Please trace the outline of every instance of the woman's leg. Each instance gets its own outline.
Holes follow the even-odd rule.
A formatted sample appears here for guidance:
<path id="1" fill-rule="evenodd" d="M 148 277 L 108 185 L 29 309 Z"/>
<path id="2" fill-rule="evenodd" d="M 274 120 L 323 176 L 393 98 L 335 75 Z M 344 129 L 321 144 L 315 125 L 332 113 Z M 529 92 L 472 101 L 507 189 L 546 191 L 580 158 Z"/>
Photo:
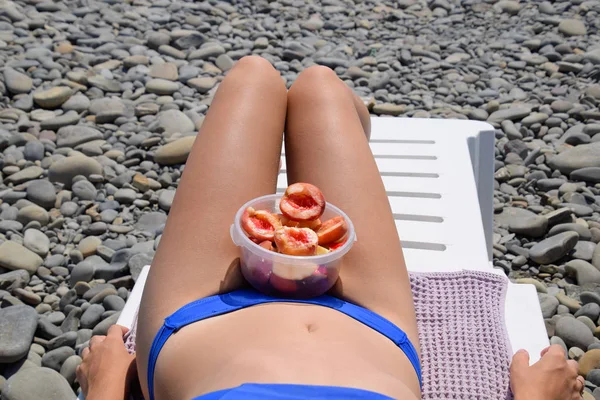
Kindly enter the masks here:
<path id="1" fill-rule="evenodd" d="M 286 88 L 277 71 L 264 59 L 257 57 L 246 57 L 237 62 L 220 85 L 186 164 L 160 244 L 155 255 L 142 298 L 137 335 L 138 367 L 142 387 L 146 387 L 146 370 L 149 351 L 153 338 L 166 317 L 182 306 L 196 299 L 239 288 L 244 282 L 236 262 L 240 252 L 230 238 L 229 229 L 238 208 L 252 198 L 275 192 L 286 111 Z"/>
<path id="2" fill-rule="evenodd" d="M 289 183 L 306 182 L 314 184 L 322 190 L 326 199 L 346 212 L 354 223 L 358 240 L 344 259 L 339 281 L 333 292 L 347 300 L 370 309 L 392 321 L 406 332 L 414 345 L 418 347 L 418 335 L 409 280 L 398 235 L 383 183 L 368 143 L 363 126 L 367 110 L 361 102 L 356 100 L 347 86 L 328 67 L 310 67 L 301 73 L 289 91 L 285 139 L 288 179 Z"/>

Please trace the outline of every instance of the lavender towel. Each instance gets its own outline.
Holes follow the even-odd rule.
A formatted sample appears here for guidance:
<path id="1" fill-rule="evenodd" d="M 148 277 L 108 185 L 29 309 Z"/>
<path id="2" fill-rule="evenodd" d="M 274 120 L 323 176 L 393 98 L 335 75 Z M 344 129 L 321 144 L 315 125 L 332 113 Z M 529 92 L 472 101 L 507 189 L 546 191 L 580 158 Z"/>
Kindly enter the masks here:
<path id="1" fill-rule="evenodd" d="M 448 273 L 410 273 L 410 279 L 416 312 L 421 352 L 423 381 L 422 398 L 426 400 L 470 399 L 503 400 L 512 398 L 509 388 L 509 368 L 511 352 L 504 317 L 504 302 L 508 282 L 506 278 L 490 273 L 471 271 Z"/>
<path id="2" fill-rule="evenodd" d="M 447 400 L 454 399 L 475 400 L 506 400 L 512 398 L 509 388 L 509 366 L 511 353 L 504 318 L 504 304 L 507 282 L 506 278 L 490 273 L 470 271 L 447 273 L 410 273 L 410 279 L 416 313 L 421 351 L 423 383 L 422 392 L 422 400 Z M 125 341 L 126 346 L 130 353 L 135 353 L 136 319 Z"/>

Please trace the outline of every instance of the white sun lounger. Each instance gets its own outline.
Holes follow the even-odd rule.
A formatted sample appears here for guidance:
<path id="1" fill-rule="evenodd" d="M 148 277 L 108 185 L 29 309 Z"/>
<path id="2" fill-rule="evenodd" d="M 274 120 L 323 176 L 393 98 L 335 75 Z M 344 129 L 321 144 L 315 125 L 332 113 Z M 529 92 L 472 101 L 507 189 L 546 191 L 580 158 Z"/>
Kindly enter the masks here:
<path id="1" fill-rule="evenodd" d="M 493 167 L 494 157 L 494 134 L 492 126 L 484 122 L 455 120 L 390 118 L 372 117 L 371 147 L 384 182 L 402 243 L 408 269 L 412 272 L 448 272 L 466 269 L 484 271 L 503 275 L 504 273 L 492 267 Z M 532 363 L 538 360 L 540 351 L 549 344 L 536 292 L 534 286 L 509 283 L 505 305 L 506 326 L 513 351 L 523 348 L 529 351 Z M 143 269 L 117 324 L 130 327 L 137 312 L 149 266 Z M 284 169 L 278 179 L 278 192 L 283 192 L 287 186 Z"/>

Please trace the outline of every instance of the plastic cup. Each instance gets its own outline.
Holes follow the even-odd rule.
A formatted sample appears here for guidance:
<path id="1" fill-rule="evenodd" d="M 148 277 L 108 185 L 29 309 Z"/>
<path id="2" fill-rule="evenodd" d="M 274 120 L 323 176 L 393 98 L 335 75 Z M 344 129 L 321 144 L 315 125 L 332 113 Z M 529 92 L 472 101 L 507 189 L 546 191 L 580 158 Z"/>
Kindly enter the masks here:
<path id="1" fill-rule="evenodd" d="M 256 289 L 265 294 L 279 297 L 298 298 L 308 298 L 322 295 L 333 286 L 338 278 L 341 267 L 341 259 L 350 250 L 356 239 L 353 224 L 346 214 L 334 205 L 327 203 L 320 220 L 324 221 L 337 216 L 342 216 L 348 225 L 347 240 L 341 247 L 324 255 L 306 256 L 293 256 L 277 253 L 263 248 L 249 239 L 241 225 L 241 218 L 243 213 L 249 206 L 257 210 L 268 210 L 274 213 L 280 213 L 279 204 L 282 196 L 277 194 L 260 197 L 252 200 L 243 205 L 236 214 L 230 233 L 233 241 L 241 250 L 240 260 L 242 273 L 248 282 Z"/>

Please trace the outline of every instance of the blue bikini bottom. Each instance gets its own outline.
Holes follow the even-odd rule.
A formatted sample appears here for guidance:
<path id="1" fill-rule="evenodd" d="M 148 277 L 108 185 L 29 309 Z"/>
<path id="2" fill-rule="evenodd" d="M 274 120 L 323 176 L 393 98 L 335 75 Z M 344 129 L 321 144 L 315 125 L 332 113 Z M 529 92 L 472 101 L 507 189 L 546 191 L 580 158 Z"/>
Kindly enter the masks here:
<path id="1" fill-rule="evenodd" d="M 405 354 L 415 369 L 420 384 L 422 385 L 421 369 L 418 355 L 414 346 L 407 337 L 406 333 L 388 320 L 373 312 L 366 309 L 331 296 L 325 295 L 309 299 L 288 299 L 271 297 L 250 289 L 242 289 L 225 294 L 213 296 L 197 300 L 182 307 L 167 318 L 157 334 L 152 344 L 149 356 L 147 378 L 150 400 L 154 400 L 154 377 L 156 364 L 159 353 L 170 336 L 178 330 L 190 324 L 209 318 L 256 305 L 268 303 L 300 303 L 318 305 L 334 309 L 368 326 L 393 341 Z M 219 399 L 284 399 L 288 400 L 299 399 L 388 399 L 388 397 L 376 393 L 358 389 L 327 386 L 274 384 L 245 384 L 234 388 L 228 389 L 206 394 L 196 398 L 204 400 Z"/>

